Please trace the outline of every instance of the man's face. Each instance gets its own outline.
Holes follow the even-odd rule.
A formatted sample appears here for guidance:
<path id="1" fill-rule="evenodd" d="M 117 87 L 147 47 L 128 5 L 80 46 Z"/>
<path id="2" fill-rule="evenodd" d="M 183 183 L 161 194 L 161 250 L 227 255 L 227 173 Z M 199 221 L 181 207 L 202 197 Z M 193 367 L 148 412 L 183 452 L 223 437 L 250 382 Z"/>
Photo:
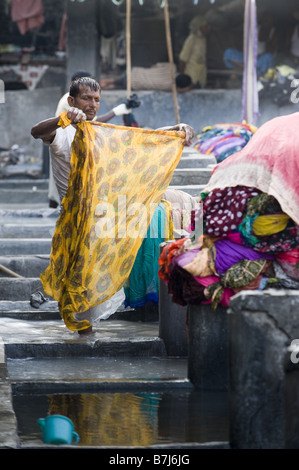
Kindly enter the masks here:
<path id="1" fill-rule="evenodd" d="M 75 98 L 70 96 L 68 97 L 69 105 L 77 108 L 82 110 L 86 114 L 87 120 L 92 121 L 97 114 L 99 108 L 100 102 L 100 90 L 96 91 L 89 87 L 80 86 L 78 95 Z"/>

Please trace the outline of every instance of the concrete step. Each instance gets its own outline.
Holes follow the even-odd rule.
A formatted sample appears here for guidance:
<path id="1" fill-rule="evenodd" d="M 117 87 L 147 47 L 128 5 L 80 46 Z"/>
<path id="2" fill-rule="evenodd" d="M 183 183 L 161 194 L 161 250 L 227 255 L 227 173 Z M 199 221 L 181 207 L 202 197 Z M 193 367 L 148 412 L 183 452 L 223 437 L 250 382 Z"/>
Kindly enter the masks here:
<path id="1" fill-rule="evenodd" d="M 189 194 L 194 197 L 198 197 L 200 196 L 200 192 L 204 189 L 205 185 L 175 185 L 171 184 L 169 187 L 169 189 L 174 189 L 183 191 Z"/>
<path id="2" fill-rule="evenodd" d="M 10 318 L 22 320 L 33 320 L 37 321 L 42 320 L 60 320 L 60 316 L 58 306 L 58 302 L 54 300 L 49 300 L 43 303 L 38 308 L 32 307 L 29 300 L 0 300 L 0 318 Z M 47 296 L 44 297 L 48 298 Z"/>
<path id="3" fill-rule="evenodd" d="M 0 179 L 0 190 L 3 189 L 16 189 L 18 190 L 23 189 L 32 190 L 34 191 L 38 189 L 48 190 L 49 183 L 49 179 L 13 179 L 8 178 L 4 179 Z"/>
<path id="4" fill-rule="evenodd" d="M 206 168 L 210 165 L 216 165 L 216 161 L 215 157 L 209 156 L 205 156 L 207 155 L 201 156 L 199 153 L 198 156 L 192 155 L 187 157 L 181 158 L 176 168 L 176 169 L 185 168 Z"/>
<path id="5" fill-rule="evenodd" d="M 48 202 L 32 202 L 22 203 L 18 202 L 12 203 L 4 203 L 0 202 L 0 213 L 3 211 L 13 211 L 17 212 L 19 210 L 35 211 L 38 210 L 46 211 L 48 207 Z M 0 195 L 0 199 L 1 201 L 1 197 Z"/>
<path id="6" fill-rule="evenodd" d="M 110 357 L 114 356 L 163 357 L 167 356 L 164 343 L 158 336 L 159 324 L 155 322 L 144 323 L 138 322 L 106 320 L 97 323 L 92 334 L 88 335 L 80 335 L 67 329 L 62 320 L 48 320 L 44 321 L 24 320 L 4 317 L 0 319 L 0 327 L 2 343 L 5 347 L 6 358 L 19 358 L 76 357 Z"/>
<path id="7" fill-rule="evenodd" d="M 49 255 L 21 255 L 17 256 L 0 256 L 0 264 L 19 275 L 27 278 L 32 277 L 38 277 L 47 267 L 49 263 Z M 0 269 L 0 277 L 10 277 L 10 276 Z"/>
<path id="8" fill-rule="evenodd" d="M 13 223 L 18 223 L 29 224 L 35 223 L 42 224 L 48 224 L 55 223 L 59 215 L 59 209 L 50 208 L 43 203 L 40 208 L 38 204 L 31 205 L 28 209 L 28 204 L 19 203 L 17 204 L 12 204 L 12 208 L 4 207 L 5 206 L 9 206 L 9 204 L 0 204 L 0 224 Z"/>
<path id="9" fill-rule="evenodd" d="M 50 254 L 51 248 L 51 238 L 46 239 L 38 238 L 22 238 L 11 240 L 4 238 L 0 238 L 0 253 L 7 255 L 27 255 L 46 254 Z"/>
<path id="10" fill-rule="evenodd" d="M 43 287 L 39 277 L 35 278 L 26 278 L 0 277 L 0 300 L 11 301 L 29 301 L 31 296 L 34 292 L 39 291 L 43 292 Z M 48 296 L 45 297 L 49 298 Z"/>
<path id="11" fill-rule="evenodd" d="M 39 204 L 44 203 L 44 204 L 48 203 L 48 189 L 38 189 L 34 186 L 29 189 L 24 189 L 16 188 L 12 189 L 8 188 L 1 188 L 1 205 L 6 204 L 14 204 L 18 203 L 23 205 L 24 204 L 30 204 L 34 203 Z"/>
<path id="12" fill-rule="evenodd" d="M 174 171 L 171 181 L 170 185 L 198 185 L 207 184 L 211 176 L 212 170 L 211 168 L 179 168 Z"/>
<path id="13" fill-rule="evenodd" d="M 55 225 L 55 220 L 52 224 L 44 225 L 39 225 L 38 223 L 30 224 L 17 224 L 19 223 L 12 224 L 8 224 L 0 225 L 0 238 L 6 239 L 7 238 L 11 239 L 18 238 L 44 238 L 48 239 L 52 237 L 54 233 Z"/>

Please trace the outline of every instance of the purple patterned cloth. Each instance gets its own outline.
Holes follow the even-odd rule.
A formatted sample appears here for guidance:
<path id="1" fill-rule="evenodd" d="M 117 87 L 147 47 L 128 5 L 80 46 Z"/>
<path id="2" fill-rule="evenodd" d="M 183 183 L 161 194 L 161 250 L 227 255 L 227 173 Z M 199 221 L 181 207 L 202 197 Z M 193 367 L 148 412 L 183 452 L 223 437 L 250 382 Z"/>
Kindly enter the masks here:
<path id="1" fill-rule="evenodd" d="M 215 266 L 218 273 L 221 274 L 223 273 L 234 264 L 246 259 L 251 261 L 263 258 L 264 259 L 273 260 L 274 256 L 270 254 L 266 253 L 260 253 L 252 249 L 239 244 L 233 242 L 227 239 L 220 239 L 215 242 L 216 251 L 216 255 Z"/>

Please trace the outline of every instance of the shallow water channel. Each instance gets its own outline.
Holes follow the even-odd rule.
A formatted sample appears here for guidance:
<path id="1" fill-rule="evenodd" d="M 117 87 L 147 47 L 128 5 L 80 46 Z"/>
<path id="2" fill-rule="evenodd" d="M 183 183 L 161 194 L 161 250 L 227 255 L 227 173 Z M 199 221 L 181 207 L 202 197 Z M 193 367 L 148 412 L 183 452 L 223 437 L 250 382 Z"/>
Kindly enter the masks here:
<path id="1" fill-rule="evenodd" d="M 103 447 L 110 446 L 148 446 L 159 444 L 222 442 L 228 442 L 228 406 L 226 393 L 214 391 L 205 392 L 194 389 L 186 380 L 186 361 L 178 359 L 172 360 L 129 358 L 93 358 L 62 359 L 44 359 L 8 360 L 7 364 L 13 391 L 13 405 L 16 416 L 20 441 L 26 444 L 42 444 L 42 434 L 37 422 L 38 418 L 53 414 L 68 416 L 73 422 L 75 431 L 80 435 L 80 442 L 74 445 Z M 77 377 L 81 374 L 80 383 L 73 375 L 77 368 Z"/>

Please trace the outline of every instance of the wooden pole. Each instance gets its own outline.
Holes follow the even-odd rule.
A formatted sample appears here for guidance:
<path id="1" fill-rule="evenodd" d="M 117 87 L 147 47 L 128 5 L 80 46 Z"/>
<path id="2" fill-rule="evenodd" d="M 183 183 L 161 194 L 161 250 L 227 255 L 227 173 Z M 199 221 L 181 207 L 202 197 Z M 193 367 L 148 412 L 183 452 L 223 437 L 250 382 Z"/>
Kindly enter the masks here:
<path id="1" fill-rule="evenodd" d="M 174 106 L 176 122 L 177 124 L 180 123 L 179 109 L 177 97 L 177 90 L 175 82 L 175 75 L 173 55 L 171 37 L 170 24 L 169 15 L 168 0 L 164 0 L 164 15 L 165 19 L 166 37 L 169 61 L 171 69 L 171 73 L 172 89 Z"/>
<path id="2" fill-rule="evenodd" d="M 126 66 L 127 88 L 127 98 L 129 98 L 131 94 L 131 0 L 126 0 Z"/>
<path id="3" fill-rule="evenodd" d="M 24 277 L 18 274 L 6 267 L 1 264 L 0 265 L 0 270 L 1 270 L 5 273 L 13 277 L 19 278 L 23 278 Z"/>

